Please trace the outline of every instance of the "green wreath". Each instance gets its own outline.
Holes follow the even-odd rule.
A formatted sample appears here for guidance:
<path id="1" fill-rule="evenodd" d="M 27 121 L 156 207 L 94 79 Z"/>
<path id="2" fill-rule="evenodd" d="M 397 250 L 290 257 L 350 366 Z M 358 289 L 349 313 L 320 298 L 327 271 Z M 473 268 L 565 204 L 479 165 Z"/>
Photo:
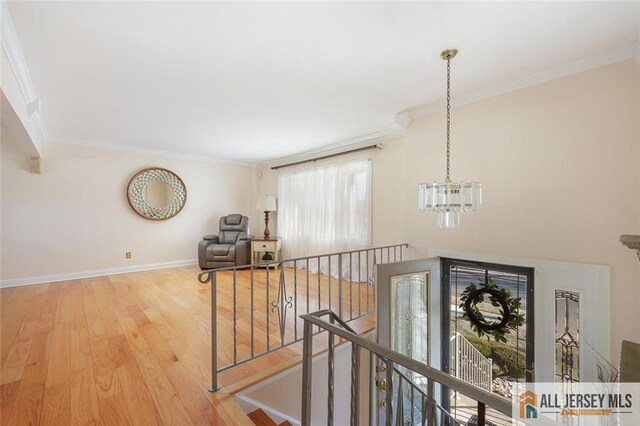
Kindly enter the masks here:
<path id="1" fill-rule="evenodd" d="M 492 278 L 488 278 L 487 282 L 483 283 L 478 287 L 472 283 L 467 286 L 462 293 L 460 298 L 461 302 L 459 306 L 463 311 L 462 319 L 467 319 L 470 323 L 472 330 L 480 337 L 486 336 L 489 341 L 492 337 L 498 342 L 507 343 L 506 335 L 511 333 L 511 331 L 524 324 L 524 313 L 520 313 L 521 298 L 514 298 L 509 290 L 505 288 L 499 288 Z M 484 302 L 486 295 L 493 306 L 499 308 L 499 314 L 501 317 L 499 321 L 491 321 L 487 320 L 477 306 L 480 303 Z"/>

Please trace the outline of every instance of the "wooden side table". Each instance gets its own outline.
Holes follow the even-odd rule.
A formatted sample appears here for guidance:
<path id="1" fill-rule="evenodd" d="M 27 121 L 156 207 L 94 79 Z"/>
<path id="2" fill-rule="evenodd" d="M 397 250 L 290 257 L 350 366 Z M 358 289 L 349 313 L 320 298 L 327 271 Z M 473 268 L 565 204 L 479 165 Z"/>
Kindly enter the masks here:
<path id="1" fill-rule="evenodd" d="M 252 264 L 257 265 L 273 262 L 277 262 L 281 260 L 281 239 L 277 238 L 254 238 L 251 242 L 251 260 Z M 267 259 L 270 255 L 271 259 Z"/>

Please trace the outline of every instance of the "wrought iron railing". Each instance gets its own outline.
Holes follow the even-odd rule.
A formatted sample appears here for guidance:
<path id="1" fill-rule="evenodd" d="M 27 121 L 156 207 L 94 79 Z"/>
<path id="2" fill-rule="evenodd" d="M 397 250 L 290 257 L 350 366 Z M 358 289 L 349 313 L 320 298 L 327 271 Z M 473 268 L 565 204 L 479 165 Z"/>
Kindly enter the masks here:
<path id="1" fill-rule="evenodd" d="M 436 400 L 435 385 L 438 384 L 465 395 L 478 403 L 474 424 L 484 426 L 486 421 L 486 408 L 490 407 L 510 417 L 511 413 L 511 402 L 443 372 L 376 343 L 355 333 L 349 325 L 329 309 L 300 316 L 304 320 L 302 398 L 302 426 L 311 426 L 313 336 L 315 327 L 328 332 L 328 372 L 327 425 L 334 425 L 334 349 L 336 336 L 351 343 L 351 370 L 350 425 L 358 426 L 365 423 L 360 419 L 361 407 L 360 383 L 364 380 L 369 382 L 368 397 L 369 425 L 376 423 L 375 413 L 380 409 L 386 425 L 419 424 L 423 425 L 450 424 L 461 425 L 465 423 L 451 416 Z M 361 375 L 361 349 L 369 352 L 369 374 Z M 378 401 L 375 400 L 376 391 L 385 396 Z M 328 321 L 321 318 L 328 316 Z M 374 383 L 378 390 L 374 391 Z"/>
<path id="2" fill-rule="evenodd" d="M 486 357 L 468 340 L 461 334 L 457 332 L 451 338 L 451 351 L 453 371 L 452 372 L 454 376 L 466 382 L 479 387 L 489 392 L 492 392 L 493 368 L 493 363 L 492 359 Z"/>
<path id="3" fill-rule="evenodd" d="M 397 412 L 402 424 L 421 425 L 425 425 L 428 418 L 437 419 L 437 414 L 440 414 L 441 421 L 440 424 L 448 424 L 452 426 L 464 426 L 465 423 L 457 419 L 432 398 L 433 390 L 433 381 L 430 382 L 423 377 L 413 372 L 403 372 L 396 366 L 394 371 L 398 378 L 397 389 Z M 408 375 L 415 376 L 411 379 Z M 403 392 L 406 385 L 407 391 Z"/>
<path id="4" fill-rule="evenodd" d="M 300 315 L 323 309 L 337 310 L 339 317 L 345 321 L 352 321 L 371 313 L 374 308 L 374 273 L 376 264 L 402 261 L 407 243 L 385 246 L 248 265 L 207 270 L 200 273 L 198 278 L 201 283 L 211 283 L 211 367 L 212 381 L 209 391 L 219 390 L 218 373 L 303 340 Z M 316 333 L 323 331 L 317 327 Z"/>

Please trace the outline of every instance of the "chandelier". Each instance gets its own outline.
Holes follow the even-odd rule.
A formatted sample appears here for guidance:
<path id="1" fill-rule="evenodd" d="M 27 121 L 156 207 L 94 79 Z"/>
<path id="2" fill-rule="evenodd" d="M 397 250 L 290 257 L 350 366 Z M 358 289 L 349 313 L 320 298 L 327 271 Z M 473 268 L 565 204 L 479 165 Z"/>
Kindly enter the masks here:
<path id="1" fill-rule="evenodd" d="M 447 61 L 447 96 L 446 115 L 447 119 L 446 130 L 446 180 L 442 182 L 422 183 L 418 184 L 418 209 L 424 211 L 438 213 L 438 223 L 441 228 L 453 228 L 459 225 L 459 216 L 461 212 L 470 212 L 478 210 L 482 205 L 482 187 L 480 183 L 472 181 L 468 182 L 453 182 L 450 178 L 450 130 L 451 124 L 450 101 L 450 61 L 459 53 L 455 48 L 441 52 L 441 58 Z"/>

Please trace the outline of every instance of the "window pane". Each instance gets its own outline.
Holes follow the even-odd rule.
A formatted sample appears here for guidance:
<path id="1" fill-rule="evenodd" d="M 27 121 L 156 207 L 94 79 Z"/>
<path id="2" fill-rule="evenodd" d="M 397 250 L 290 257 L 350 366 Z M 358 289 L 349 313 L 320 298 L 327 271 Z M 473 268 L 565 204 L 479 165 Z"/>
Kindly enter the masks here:
<path id="1" fill-rule="evenodd" d="M 560 290 L 555 290 L 555 320 L 556 382 L 579 382 L 579 294 L 575 292 Z"/>

